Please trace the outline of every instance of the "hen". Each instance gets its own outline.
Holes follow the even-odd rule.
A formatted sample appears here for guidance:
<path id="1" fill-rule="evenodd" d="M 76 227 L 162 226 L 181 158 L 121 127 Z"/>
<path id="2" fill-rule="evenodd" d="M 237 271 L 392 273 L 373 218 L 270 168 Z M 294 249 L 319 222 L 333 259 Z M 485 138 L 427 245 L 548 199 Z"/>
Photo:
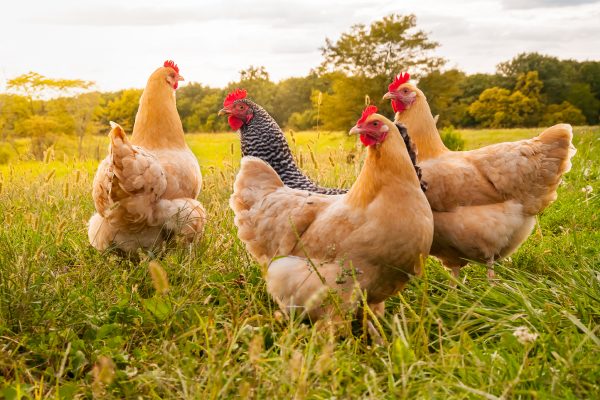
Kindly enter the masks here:
<path id="1" fill-rule="evenodd" d="M 201 190 L 202 179 L 197 159 L 185 143 L 183 128 L 175 105 L 175 90 L 182 78 L 176 65 L 171 61 L 167 61 L 151 75 L 140 100 L 140 105 L 136 116 L 131 143 L 119 125 L 111 123 L 112 129 L 110 133 L 110 153 L 99 166 L 93 182 L 93 198 L 97 213 L 89 221 L 88 237 L 92 246 L 99 250 L 114 246 L 126 252 L 133 252 L 140 248 L 149 249 L 159 244 L 171 234 L 178 234 L 190 242 L 201 232 L 205 221 L 205 212 L 201 204 L 195 199 Z"/>
<path id="2" fill-rule="evenodd" d="M 273 118 L 260 106 L 246 98 L 247 92 L 242 89 L 237 89 L 228 94 L 223 104 L 224 108 L 219 111 L 219 115 L 227 114 L 230 127 L 234 130 L 240 129 L 242 156 L 252 156 L 257 157 L 268 163 L 277 173 L 285 184 L 290 187 L 324 194 L 340 194 L 348 191 L 344 189 L 330 188 L 321 187 L 308 178 L 296 165 L 282 130 Z"/>
<path id="3" fill-rule="evenodd" d="M 234 184 L 234 191 L 230 199 L 230 205 L 234 212 L 239 237 L 245 244 L 250 254 L 262 265 L 268 265 L 266 276 L 268 290 L 285 312 L 295 306 L 303 309 L 312 320 L 334 312 L 333 306 L 316 302 L 321 292 L 331 289 L 338 293 L 344 305 L 350 308 L 356 305 L 353 294 L 356 283 L 362 292 L 366 292 L 368 304 L 381 311 L 383 301 L 404 287 L 410 276 L 420 274 L 421 259 L 428 255 L 433 233 L 433 221 L 431 211 L 414 170 L 414 166 L 396 125 L 375 112 L 376 108 L 370 105 L 350 133 L 359 134 L 362 142 L 369 148 L 361 173 L 347 194 L 329 196 L 286 187 L 274 169 L 259 158 L 244 157 Z"/>
<path id="4" fill-rule="evenodd" d="M 547 129 L 538 136 L 532 139 L 497 144 L 470 151 L 450 151 L 444 145 L 438 132 L 425 96 L 418 88 L 408 82 L 410 78 L 408 74 L 400 74 L 394 80 L 384 98 L 391 99 L 397 122 L 405 125 L 418 150 L 418 164 L 429 187 L 427 197 L 433 211 L 435 231 L 431 254 L 439 258 L 457 278 L 460 268 L 470 260 L 487 263 L 489 277 L 494 278 L 493 262 L 513 253 L 529 235 L 535 223 L 535 216 L 557 198 L 556 191 L 562 175 L 571 169 L 570 159 L 576 153 L 572 143 L 572 129 L 570 125 L 560 124 Z"/>

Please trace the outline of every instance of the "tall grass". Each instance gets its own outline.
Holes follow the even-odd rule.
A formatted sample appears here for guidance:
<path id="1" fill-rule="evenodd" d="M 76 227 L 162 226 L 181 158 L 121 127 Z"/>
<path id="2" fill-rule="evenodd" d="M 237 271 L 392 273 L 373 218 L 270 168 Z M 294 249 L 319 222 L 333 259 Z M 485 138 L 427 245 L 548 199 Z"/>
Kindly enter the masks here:
<path id="1" fill-rule="evenodd" d="M 76 161 L 69 154 L 42 162 L 22 161 L 0 166 L 0 381 L 4 398 L 220 398 L 237 397 L 264 398 L 598 398 L 600 394 L 600 261 L 600 129 L 577 129 L 574 166 L 559 189 L 559 199 L 540 216 L 534 232 L 520 250 L 496 269 L 501 281 L 495 286 L 488 285 L 485 266 L 473 265 L 463 268 L 458 289 L 449 288 L 447 273 L 434 258 L 428 261 L 423 278 L 413 279 L 406 290 L 387 301 L 383 345 L 373 344 L 361 337 L 337 338 L 326 324 L 313 326 L 283 319 L 265 290 L 260 268 L 246 253 L 236 235 L 227 201 L 239 158 L 236 136 L 191 136 L 187 138 L 204 164 L 205 185 L 201 197 L 210 217 L 202 242 L 191 248 L 179 246 L 159 251 L 156 258 L 141 254 L 139 259 L 125 259 L 93 250 L 87 242 L 85 223 L 94 210 L 89 190 L 97 161 Z M 323 184 L 349 186 L 359 170 L 362 151 L 342 136 L 311 135 L 296 133 L 292 145 L 304 169 Z M 505 136 L 530 135 L 529 131 L 504 131 L 497 133 L 483 132 L 484 140 L 503 140 Z M 475 131 L 466 136 L 467 146 L 478 138 Z"/>

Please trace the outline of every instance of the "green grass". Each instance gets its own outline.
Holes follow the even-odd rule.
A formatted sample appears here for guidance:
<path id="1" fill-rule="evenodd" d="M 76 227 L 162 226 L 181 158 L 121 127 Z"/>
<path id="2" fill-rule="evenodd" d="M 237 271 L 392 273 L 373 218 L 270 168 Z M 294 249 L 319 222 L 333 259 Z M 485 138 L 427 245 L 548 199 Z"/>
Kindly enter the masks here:
<path id="1" fill-rule="evenodd" d="M 205 183 L 201 199 L 211 217 L 202 242 L 191 249 L 179 246 L 160 252 L 159 261 L 169 276 L 170 292 L 157 294 L 148 269 L 149 257 L 135 261 L 97 252 L 88 245 L 85 223 L 92 213 L 91 182 L 97 163 L 92 145 L 87 151 L 88 161 L 76 161 L 66 141 L 47 162 L 15 161 L 0 167 L 0 398 L 19 398 L 248 398 L 442 398 L 446 399 L 513 398 L 567 399 L 600 398 L 600 131 L 597 127 L 576 129 L 574 166 L 559 189 L 559 199 L 542 214 L 533 233 L 520 250 L 496 268 L 500 283 L 490 287 L 485 276 L 485 266 L 472 265 L 461 270 L 461 283 L 456 291 L 448 287 L 448 274 L 431 258 L 422 278 L 412 280 L 405 291 L 387 301 L 386 316 L 381 322 L 385 335 L 383 345 L 370 344 L 361 337 L 336 338 L 327 328 L 282 320 L 266 291 L 259 267 L 239 243 L 227 201 L 240 154 L 235 134 L 189 135 L 187 139 L 203 164 Z M 295 150 L 302 152 L 302 168 L 323 183 L 349 185 L 360 167 L 361 149 L 341 133 L 323 134 L 297 133 Z M 530 137 L 540 130 L 506 130 L 498 131 L 460 131 L 471 149 L 475 144 Z M 534 342 L 522 344 L 512 334 L 520 325 L 539 335 Z M 590 184 L 592 193 L 581 191 Z M 314 162 L 307 144 L 313 148 Z"/>

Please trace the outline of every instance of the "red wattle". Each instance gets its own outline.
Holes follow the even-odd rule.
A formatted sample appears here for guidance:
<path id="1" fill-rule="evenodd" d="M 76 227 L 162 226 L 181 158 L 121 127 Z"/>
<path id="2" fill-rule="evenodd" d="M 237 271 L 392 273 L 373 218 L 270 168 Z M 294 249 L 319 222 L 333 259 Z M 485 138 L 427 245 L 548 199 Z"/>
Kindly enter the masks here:
<path id="1" fill-rule="evenodd" d="M 243 121 L 239 119 L 232 115 L 231 114 L 228 118 L 228 122 L 232 130 L 236 131 L 242 127 L 243 123 Z"/>
<path id="2" fill-rule="evenodd" d="M 395 113 L 396 112 L 401 112 L 406 110 L 406 107 L 404 103 L 395 99 L 394 98 L 391 102 L 392 107 Z"/>
<path id="3" fill-rule="evenodd" d="M 369 146 L 377 143 L 377 141 L 371 137 L 365 134 L 361 134 L 360 137 L 361 142 L 366 146 Z"/>

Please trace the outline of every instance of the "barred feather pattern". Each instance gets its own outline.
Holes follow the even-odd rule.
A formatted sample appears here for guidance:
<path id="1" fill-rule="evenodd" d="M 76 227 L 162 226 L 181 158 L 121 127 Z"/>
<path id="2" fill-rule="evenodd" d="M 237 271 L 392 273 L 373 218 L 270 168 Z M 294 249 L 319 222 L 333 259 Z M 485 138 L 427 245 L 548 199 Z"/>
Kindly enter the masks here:
<path id="1" fill-rule="evenodd" d="M 346 193 L 347 189 L 320 187 L 309 178 L 297 167 L 290 150 L 289 146 L 281 129 L 274 119 L 260 106 L 247 99 L 237 101 L 243 102 L 253 110 L 253 118 L 240 128 L 242 155 L 258 157 L 270 165 L 277 173 L 285 185 L 292 188 L 328 195 L 333 195 Z"/>
<path id="2" fill-rule="evenodd" d="M 403 124 L 399 123 L 395 123 L 404 141 L 410 157 L 411 161 L 413 164 L 423 192 L 426 192 L 427 188 L 427 184 L 422 178 L 422 173 L 421 169 L 417 164 L 417 148 L 411 140 L 407 128 Z"/>

